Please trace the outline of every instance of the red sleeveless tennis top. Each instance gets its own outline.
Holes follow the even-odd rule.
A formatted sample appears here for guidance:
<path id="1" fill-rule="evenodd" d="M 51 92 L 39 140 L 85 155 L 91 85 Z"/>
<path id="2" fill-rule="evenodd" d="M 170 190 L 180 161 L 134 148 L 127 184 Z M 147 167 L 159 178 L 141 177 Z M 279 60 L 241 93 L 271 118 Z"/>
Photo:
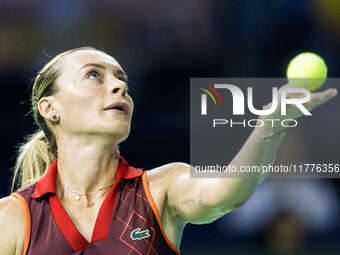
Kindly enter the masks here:
<path id="1" fill-rule="evenodd" d="M 110 189 L 100 208 L 92 235 L 92 239 L 89 243 L 77 229 L 56 195 L 56 188 L 55 184 L 57 169 L 57 160 L 52 164 L 45 175 L 37 183 L 10 195 L 17 197 L 24 204 L 26 215 L 26 230 L 23 254 L 32 255 L 52 254 L 57 255 L 91 255 L 127 254 L 132 255 L 180 254 L 179 250 L 168 240 L 161 224 L 160 216 L 150 193 L 145 172 L 130 166 L 126 160 L 120 156 L 116 180 L 114 184 Z"/>

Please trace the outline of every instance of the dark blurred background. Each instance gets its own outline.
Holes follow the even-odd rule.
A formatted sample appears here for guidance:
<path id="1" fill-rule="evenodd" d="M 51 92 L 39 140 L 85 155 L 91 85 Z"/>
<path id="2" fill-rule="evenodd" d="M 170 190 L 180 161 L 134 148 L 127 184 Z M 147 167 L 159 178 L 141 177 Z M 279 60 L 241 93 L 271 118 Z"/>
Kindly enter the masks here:
<path id="1" fill-rule="evenodd" d="M 92 46 L 104 50 L 118 60 L 129 76 L 129 88 L 136 104 L 130 137 L 121 145 L 121 152 L 131 165 L 148 169 L 167 163 L 177 161 L 189 162 L 189 77 L 284 77 L 289 60 L 299 53 L 307 51 L 315 52 L 323 57 L 328 67 L 328 77 L 339 77 L 340 27 L 340 0 L 268 0 L 220 1 L 216 0 L 128 1 L 95 1 L 43 0 L 39 1 L 1 0 L 0 5 L 0 80 L 2 95 L 0 102 L 1 129 L 0 138 L 1 196 L 8 196 L 12 169 L 15 162 L 16 146 L 23 141 L 23 137 L 36 129 L 32 118 L 28 115 L 31 81 L 39 70 L 52 56 L 69 49 L 81 46 Z M 340 181 L 335 179 L 292 180 L 276 179 L 264 181 L 244 207 L 209 225 L 187 226 L 183 236 L 181 248 L 183 254 L 339 254 L 340 225 L 339 221 Z M 328 130 L 322 125 L 310 125 L 286 136 L 278 155 L 278 163 L 295 156 L 293 162 L 309 162 L 315 159 L 314 149 L 320 145 L 318 157 L 329 161 L 320 163 L 339 163 L 339 117 Z M 339 96 L 314 114 L 319 118 L 327 116 L 325 108 L 339 116 Z M 241 132 L 233 138 L 230 153 L 237 151 L 250 133 Z"/>

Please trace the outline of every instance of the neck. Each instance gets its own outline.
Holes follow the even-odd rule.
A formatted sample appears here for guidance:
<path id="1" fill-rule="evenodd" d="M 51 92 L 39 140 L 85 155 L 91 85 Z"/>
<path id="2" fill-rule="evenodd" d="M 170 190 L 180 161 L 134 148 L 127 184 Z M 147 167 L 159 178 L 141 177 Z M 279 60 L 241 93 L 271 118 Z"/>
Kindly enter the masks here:
<path id="1" fill-rule="evenodd" d="M 71 137 L 65 137 L 62 139 L 58 139 L 58 176 L 67 187 L 78 193 L 86 193 L 93 192 L 113 183 L 115 179 L 118 167 L 119 159 L 117 144 L 108 142 L 110 139 L 106 138 L 100 139 L 96 138 L 91 140 L 83 138 L 83 139 L 76 136 Z"/>

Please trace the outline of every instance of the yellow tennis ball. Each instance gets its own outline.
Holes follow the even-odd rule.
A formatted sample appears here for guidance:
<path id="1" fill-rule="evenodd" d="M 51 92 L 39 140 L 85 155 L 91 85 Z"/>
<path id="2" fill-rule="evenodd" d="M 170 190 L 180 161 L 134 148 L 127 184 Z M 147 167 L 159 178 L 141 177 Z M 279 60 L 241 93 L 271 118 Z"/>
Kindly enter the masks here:
<path id="1" fill-rule="evenodd" d="M 323 59 L 319 56 L 313 53 L 307 52 L 305 53 L 301 53 L 291 60 L 288 66 L 287 71 L 287 77 L 290 83 L 295 87 L 305 88 L 311 91 L 318 90 L 316 89 L 320 88 L 325 81 L 327 77 L 327 67 Z"/>

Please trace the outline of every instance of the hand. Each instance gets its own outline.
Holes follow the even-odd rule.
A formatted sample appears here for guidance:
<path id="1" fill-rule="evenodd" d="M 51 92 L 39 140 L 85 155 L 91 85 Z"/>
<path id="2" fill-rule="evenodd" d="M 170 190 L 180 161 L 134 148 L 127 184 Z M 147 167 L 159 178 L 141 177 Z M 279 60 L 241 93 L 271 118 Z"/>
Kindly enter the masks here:
<path id="1" fill-rule="evenodd" d="M 287 104 L 286 115 L 281 115 L 281 97 L 282 89 L 285 88 L 294 87 L 289 83 L 280 88 L 278 91 L 278 106 L 274 113 L 264 116 L 258 117 L 263 120 L 265 124 L 258 129 L 262 137 L 267 137 L 265 136 L 271 137 L 277 134 L 284 132 L 285 128 L 280 124 L 281 120 L 286 119 L 296 119 L 302 116 L 303 114 L 300 109 L 298 109 L 295 105 Z M 325 103 L 329 100 L 337 95 L 337 91 L 335 88 L 331 88 L 324 91 L 311 93 L 311 99 L 307 102 L 303 104 L 308 111 L 312 111 L 316 107 Z M 286 98 L 300 98 L 305 96 L 300 93 L 288 93 Z M 277 119 L 280 121 L 275 121 L 272 127 L 272 121 L 266 121 L 266 119 Z M 270 103 L 266 105 L 265 104 L 264 109 L 269 109 L 272 103 Z"/>

